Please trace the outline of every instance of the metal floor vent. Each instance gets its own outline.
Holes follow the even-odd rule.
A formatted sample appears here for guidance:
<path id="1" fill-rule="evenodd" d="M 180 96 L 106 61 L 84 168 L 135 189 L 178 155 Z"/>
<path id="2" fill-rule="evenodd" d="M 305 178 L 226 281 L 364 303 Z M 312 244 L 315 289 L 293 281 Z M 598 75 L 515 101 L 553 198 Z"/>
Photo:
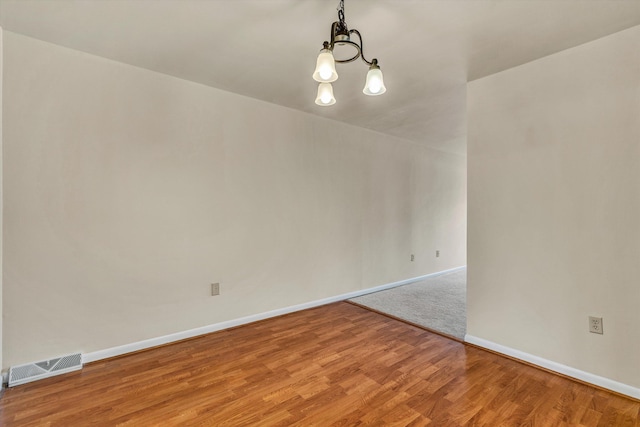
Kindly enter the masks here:
<path id="1" fill-rule="evenodd" d="M 82 367 L 82 358 L 81 353 L 76 353 L 48 360 L 10 367 L 8 385 L 10 387 L 49 377 L 81 369 Z"/>

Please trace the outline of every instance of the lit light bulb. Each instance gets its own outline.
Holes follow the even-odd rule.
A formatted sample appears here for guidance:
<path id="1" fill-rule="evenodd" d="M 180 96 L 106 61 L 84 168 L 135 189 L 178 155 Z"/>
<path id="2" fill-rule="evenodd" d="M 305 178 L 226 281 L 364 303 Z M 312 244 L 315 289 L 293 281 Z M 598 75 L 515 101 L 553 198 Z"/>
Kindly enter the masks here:
<path id="1" fill-rule="evenodd" d="M 322 67 L 319 71 L 319 74 L 323 81 L 326 81 L 330 79 L 332 75 L 332 70 L 325 64 L 324 63 Z"/>
<path id="2" fill-rule="evenodd" d="M 376 79 L 372 79 L 369 84 L 369 91 L 374 94 L 376 94 L 381 91 L 382 86 L 379 80 L 380 79 L 374 78 Z"/>

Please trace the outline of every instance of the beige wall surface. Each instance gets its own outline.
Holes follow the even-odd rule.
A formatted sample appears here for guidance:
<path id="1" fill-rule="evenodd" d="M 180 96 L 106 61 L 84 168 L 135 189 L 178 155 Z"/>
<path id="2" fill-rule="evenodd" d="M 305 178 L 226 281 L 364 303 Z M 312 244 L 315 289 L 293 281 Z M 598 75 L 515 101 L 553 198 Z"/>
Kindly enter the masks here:
<path id="1" fill-rule="evenodd" d="M 3 31 L 1 26 L 0 29 L 0 224 L 2 223 L 3 213 L 2 202 L 4 193 L 2 187 L 3 159 L 2 155 L 3 149 L 2 112 L 3 96 L 3 87 L 2 83 L 3 79 Z M 3 263 L 2 259 L 3 243 L 3 232 L 0 227 L 0 368 L 2 365 L 2 357 L 3 325 L 2 321 L 3 315 L 3 282 L 2 277 Z M 4 386 L 0 383 L 0 389 Z"/>
<path id="2" fill-rule="evenodd" d="M 466 158 L 426 149 L 397 139 L 343 124 L 5 32 L 4 187 L 4 367 L 77 351 L 90 352 L 303 303 L 466 264 Z M 211 282 L 221 282 L 221 296 L 209 297 Z"/>
<path id="3" fill-rule="evenodd" d="M 636 387 L 640 384 L 640 26 L 630 29 L 470 83 L 468 87 L 468 334 L 559 363 Z M 588 330 L 588 315 L 604 317 L 604 335 L 590 334 Z"/>

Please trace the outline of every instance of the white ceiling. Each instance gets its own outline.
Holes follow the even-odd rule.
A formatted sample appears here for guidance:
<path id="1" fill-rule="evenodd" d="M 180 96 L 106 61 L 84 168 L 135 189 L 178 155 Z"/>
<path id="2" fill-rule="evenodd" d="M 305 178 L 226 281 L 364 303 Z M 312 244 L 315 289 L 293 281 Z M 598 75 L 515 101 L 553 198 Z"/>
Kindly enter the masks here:
<path id="1" fill-rule="evenodd" d="M 339 80 L 333 84 L 337 103 L 329 108 L 314 105 L 317 84 L 311 78 L 317 53 L 329 35 L 331 23 L 337 19 L 337 0 L 0 0 L 0 24 L 4 29 L 79 50 L 273 103 L 392 135 L 446 151 L 462 154 L 466 153 L 466 82 L 473 80 L 636 25 L 640 25 L 640 0 L 345 0 L 345 16 L 350 29 L 358 29 L 363 36 L 367 59 L 377 57 L 384 73 L 387 94 L 371 98 L 362 94 L 367 67 L 362 61 L 338 66 Z"/>

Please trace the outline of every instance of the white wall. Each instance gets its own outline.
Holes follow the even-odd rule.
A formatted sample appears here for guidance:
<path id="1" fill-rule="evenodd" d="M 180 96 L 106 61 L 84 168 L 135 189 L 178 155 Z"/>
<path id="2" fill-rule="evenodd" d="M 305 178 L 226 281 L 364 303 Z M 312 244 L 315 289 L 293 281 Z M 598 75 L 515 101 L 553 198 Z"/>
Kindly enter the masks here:
<path id="1" fill-rule="evenodd" d="M 3 30 L 0 26 L 0 224 L 2 224 L 3 212 L 3 195 L 4 193 L 2 185 L 3 165 L 3 139 L 2 116 L 3 94 Z M 2 365 L 2 360 L 3 325 L 2 321 L 3 317 L 3 281 L 2 277 L 3 265 L 3 231 L 1 226 L 0 228 L 0 368 Z M 3 382 L 0 380 L 0 389 L 3 389 Z"/>
<path id="2" fill-rule="evenodd" d="M 349 292 L 459 266 L 465 264 L 466 182 L 465 159 L 350 126 L 5 32 L 5 47 L 4 294 L 5 300 L 4 367 L 77 351 L 90 352 Z M 210 282 L 221 282 L 221 296 L 209 297 Z"/>
<path id="3" fill-rule="evenodd" d="M 640 385 L 640 26 L 621 32 L 470 83 L 468 87 L 468 228 L 468 333 L 473 336 L 635 387 Z M 604 317 L 604 335 L 589 334 L 588 315 Z"/>

